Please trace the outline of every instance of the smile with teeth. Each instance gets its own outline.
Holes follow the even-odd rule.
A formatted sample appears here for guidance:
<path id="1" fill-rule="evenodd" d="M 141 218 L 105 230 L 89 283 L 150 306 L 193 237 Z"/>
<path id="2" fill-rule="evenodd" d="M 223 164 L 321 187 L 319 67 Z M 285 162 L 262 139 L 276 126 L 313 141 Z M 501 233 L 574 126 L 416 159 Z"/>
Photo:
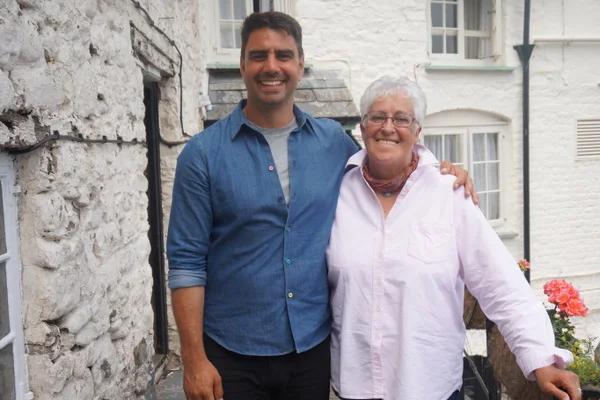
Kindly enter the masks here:
<path id="1" fill-rule="evenodd" d="M 270 81 L 261 81 L 262 86 L 263 85 L 270 86 L 276 86 L 281 84 L 284 82 L 281 80 L 272 80 Z"/>
<path id="2" fill-rule="evenodd" d="M 392 145 L 398 144 L 397 142 L 389 140 L 381 139 L 377 140 L 375 140 L 379 143 L 388 144 L 394 144 Z"/>

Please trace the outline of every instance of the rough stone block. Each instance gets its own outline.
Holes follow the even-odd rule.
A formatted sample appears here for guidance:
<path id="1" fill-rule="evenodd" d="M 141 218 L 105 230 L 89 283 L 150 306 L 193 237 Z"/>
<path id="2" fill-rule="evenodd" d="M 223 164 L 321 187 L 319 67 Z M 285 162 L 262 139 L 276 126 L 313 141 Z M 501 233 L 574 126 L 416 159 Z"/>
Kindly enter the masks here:
<path id="1" fill-rule="evenodd" d="M 24 103 L 24 107 L 30 109 L 53 109 L 58 107 L 66 101 L 66 94 L 63 86 L 57 84 L 53 81 L 47 80 L 48 69 L 53 67 L 47 67 L 44 62 L 37 62 L 34 67 L 27 65 L 23 65 L 15 66 L 11 72 L 11 77 L 15 86 L 18 87 L 18 92 L 23 93 Z M 79 97 L 84 93 L 88 93 L 93 89 L 88 88 L 78 94 Z M 89 76 L 86 76 L 86 86 L 90 86 L 88 82 L 90 82 Z"/>
<path id="2" fill-rule="evenodd" d="M 57 241 L 71 237 L 74 232 L 76 232 L 79 225 L 79 218 L 77 210 L 74 208 L 72 202 L 66 200 L 56 191 L 51 193 L 45 193 L 36 195 L 33 203 L 35 213 L 38 217 L 37 221 L 37 231 L 40 236 L 48 240 Z"/>
<path id="3" fill-rule="evenodd" d="M 73 373 L 74 367 L 74 359 L 69 356 L 60 357 L 53 363 L 47 355 L 30 355 L 28 359 L 30 388 L 42 398 L 48 396 L 44 398 L 52 398 L 63 391 L 67 382 Z"/>
<path id="4" fill-rule="evenodd" d="M 92 399 L 94 395 L 94 383 L 91 371 L 87 370 L 84 377 L 80 379 L 70 379 L 66 385 L 61 393 L 54 398 L 57 400 L 87 399 Z"/>
<path id="5" fill-rule="evenodd" d="M 27 328 L 24 333 L 25 335 L 25 339 L 28 344 L 40 345 L 44 345 L 46 343 L 48 335 L 52 334 L 52 331 L 47 323 L 42 322 Z"/>
<path id="6" fill-rule="evenodd" d="M 0 144 L 5 144 L 12 148 L 20 148 L 28 146 L 37 142 L 39 140 L 36 136 L 37 130 L 35 120 L 29 115 L 23 115 L 20 113 L 13 111 L 7 111 L 7 112 L 0 114 L 0 124 L 2 127 L 3 134 L 1 138 L 5 140 Z"/>
<path id="7" fill-rule="evenodd" d="M 75 335 L 79 333 L 84 326 L 92 319 L 92 307 L 88 304 L 81 304 L 80 306 L 62 318 L 60 323 L 60 327 Z"/>
<path id="8" fill-rule="evenodd" d="M 92 316 L 88 323 L 84 325 L 82 329 L 75 334 L 75 343 L 80 346 L 86 346 L 104 333 L 107 332 L 110 326 L 109 317 L 109 312 L 108 303 L 96 298 L 95 303 L 101 302 L 99 308 Z"/>
<path id="9" fill-rule="evenodd" d="M 8 77 L 8 76 L 4 71 L 0 70 L 0 114 L 11 108 L 13 104 L 14 93 L 14 89 L 12 83 Z M 2 137 L 3 137 L 0 132 L 0 141 Z"/>
<path id="10" fill-rule="evenodd" d="M 23 265 L 23 286 L 24 298 L 27 299 L 27 306 L 25 309 L 25 316 L 26 326 L 32 325 L 44 320 L 56 320 L 75 308 L 79 302 L 82 285 L 81 278 L 70 269 L 66 268 L 55 271 L 40 268 L 36 266 Z"/>

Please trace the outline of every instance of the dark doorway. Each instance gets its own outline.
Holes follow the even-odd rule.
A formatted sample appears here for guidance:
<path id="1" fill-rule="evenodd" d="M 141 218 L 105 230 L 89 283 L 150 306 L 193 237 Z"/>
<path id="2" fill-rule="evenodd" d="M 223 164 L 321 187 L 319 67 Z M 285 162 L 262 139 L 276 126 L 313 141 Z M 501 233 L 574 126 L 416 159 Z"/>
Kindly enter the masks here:
<path id="1" fill-rule="evenodd" d="M 157 82 L 146 82 L 144 88 L 145 120 L 148 163 L 146 173 L 148 180 L 148 206 L 149 238 L 151 246 L 149 261 L 152 269 L 153 281 L 152 304 L 154 312 L 154 335 L 155 351 L 157 355 L 163 355 L 168 353 L 168 328 L 165 273 L 163 218 L 160 158 L 159 102 L 160 98 L 160 91 Z"/>

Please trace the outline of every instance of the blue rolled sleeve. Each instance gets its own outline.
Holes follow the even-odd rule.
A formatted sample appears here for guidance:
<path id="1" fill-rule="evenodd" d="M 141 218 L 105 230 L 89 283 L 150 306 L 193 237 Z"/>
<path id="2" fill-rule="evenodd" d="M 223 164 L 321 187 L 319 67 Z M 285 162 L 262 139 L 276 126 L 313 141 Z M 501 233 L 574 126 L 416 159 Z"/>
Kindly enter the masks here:
<path id="1" fill-rule="evenodd" d="M 210 199 L 210 191 L 207 166 L 199 136 L 195 136 L 185 147 L 178 158 L 175 176 L 172 199 L 172 206 L 168 231 L 167 246 L 167 255 L 169 262 L 169 289 L 196 286 L 204 286 L 206 282 L 206 276 L 207 256 L 212 225 L 212 211 Z"/>

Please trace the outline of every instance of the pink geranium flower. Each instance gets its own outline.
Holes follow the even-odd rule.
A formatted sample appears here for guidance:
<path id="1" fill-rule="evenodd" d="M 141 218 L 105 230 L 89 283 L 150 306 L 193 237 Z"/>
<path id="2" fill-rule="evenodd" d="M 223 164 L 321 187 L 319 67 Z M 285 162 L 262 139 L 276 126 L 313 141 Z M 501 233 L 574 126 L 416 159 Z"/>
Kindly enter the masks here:
<path id="1" fill-rule="evenodd" d="M 518 261 L 518 265 L 521 270 L 524 271 L 529 270 L 531 265 L 530 264 L 527 260 L 522 259 Z"/>
<path id="2" fill-rule="evenodd" d="M 556 305 L 560 311 L 564 313 L 567 316 L 583 316 L 587 315 L 588 310 L 581 298 L 578 290 L 574 288 L 571 284 L 563 280 L 556 279 L 548 282 L 544 285 L 544 292 L 548 297 L 548 302 Z"/>

